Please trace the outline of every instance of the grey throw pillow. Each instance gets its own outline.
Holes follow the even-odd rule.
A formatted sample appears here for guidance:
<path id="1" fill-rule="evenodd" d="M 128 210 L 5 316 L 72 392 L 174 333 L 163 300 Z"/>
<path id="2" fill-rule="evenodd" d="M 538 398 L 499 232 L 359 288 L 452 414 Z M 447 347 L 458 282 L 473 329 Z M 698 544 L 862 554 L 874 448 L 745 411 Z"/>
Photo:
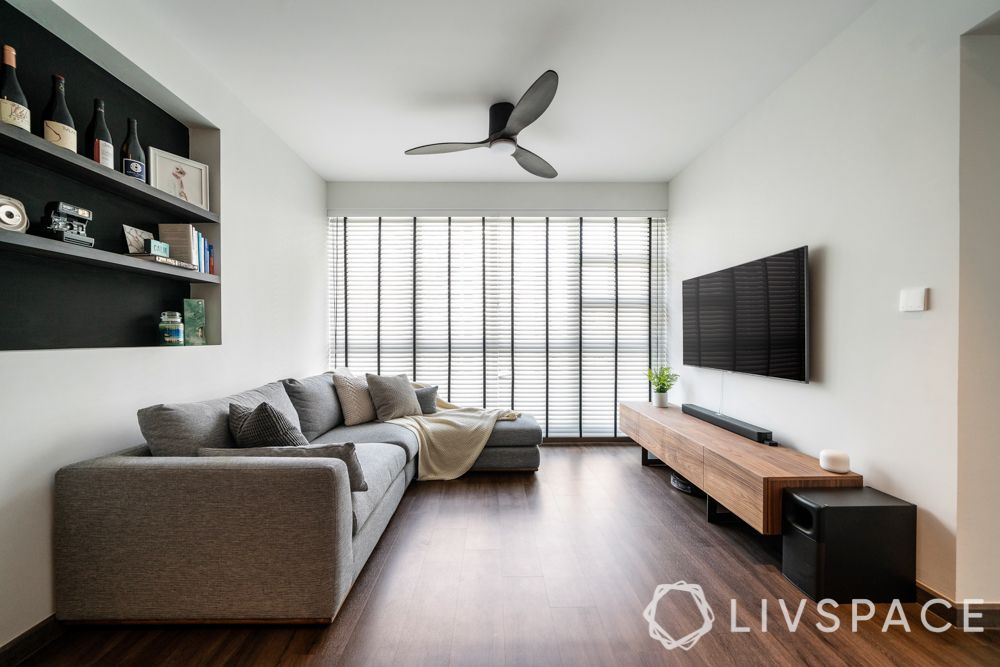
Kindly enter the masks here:
<path id="1" fill-rule="evenodd" d="M 376 419 L 376 411 L 370 395 L 368 386 L 365 380 L 352 375 L 347 375 L 335 372 L 333 379 L 342 410 L 345 425 L 350 426 L 371 422 Z"/>
<path id="2" fill-rule="evenodd" d="M 297 426 L 267 402 L 260 404 L 253 409 L 234 403 L 229 405 L 229 427 L 237 447 L 244 448 L 279 446 L 302 446 L 310 444 Z"/>
<path id="3" fill-rule="evenodd" d="M 437 411 L 436 402 L 438 390 L 438 386 L 427 387 L 414 389 L 420 406 L 422 414 L 432 414 Z"/>
<path id="4" fill-rule="evenodd" d="M 352 492 L 368 491 L 368 485 L 356 451 L 355 443 L 345 443 L 341 444 L 321 444 L 290 447 L 225 448 L 221 449 L 211 448 L 203 448 L 198 451 L 198 456 L 230 456 L 253 457 L 297 457 L 338 458 L 346 463 Z"/>
<path id="5" fill-rule="evenodd" d="M 332 372 L 301 379 L 285 379 L 282 383 L 300 419 L 302 433 L 310 441 L 338 426 L 343 420 L 340 404 L 334 384 Z"/>
<path id="6" fill-rule="evenodd" d="M 396 418 L 421 414 L 422 410 L 415 391 L 405 374 L 393 376 L 381 376 L 367 373 L 366 377 L 369 391 L 376 410 L 377 418 L 383 422 Z"/>

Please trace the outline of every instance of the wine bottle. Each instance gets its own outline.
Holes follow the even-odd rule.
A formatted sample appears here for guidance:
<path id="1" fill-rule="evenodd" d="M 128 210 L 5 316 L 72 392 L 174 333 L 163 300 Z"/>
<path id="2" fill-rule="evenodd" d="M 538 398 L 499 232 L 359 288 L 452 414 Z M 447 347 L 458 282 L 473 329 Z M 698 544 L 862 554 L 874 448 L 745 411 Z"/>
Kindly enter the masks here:
<path id="1" fill-rule="evenodd" d="M 90 158 L 113 170 L 115 166 L 114 155 L 114 149 L 111 135 L 106 124 L 104 110 L 104 101 L 100 99 L 94 99 L 94 113 L 93 118 L 87 130 L 87 149 Z"/>
<path id="2" fill-rule="evenodd" d="M 52 75 L 53 85 L 52 94 L 44 113 L 43 132 L 45 140 L 75 152 L 77 148 L 77 134 L 74 121 L 67 107 L 65 96 L 65 79 L 60 75 Z"/>
<path id="3" fill-rule="evenodd" d="M 144 182 L 146 181 L 146 159 L 145 154 L 139 142 L 137 128 L 137 120 L 129 118 L 128 122 L 129 126 L 128 134 L 121 148 L 122 172 L 127 175 L 135 178 Z"/>
<path id="4" fill-rule="evenodd" d="M 0 122 L 16 126 L 30 132 L 30 113 L 27 100 L 20 86 L 16 73 L 16 52 L 14 48 L 8 45 L 3 45 L 3 65 L 0 74 Z"/>

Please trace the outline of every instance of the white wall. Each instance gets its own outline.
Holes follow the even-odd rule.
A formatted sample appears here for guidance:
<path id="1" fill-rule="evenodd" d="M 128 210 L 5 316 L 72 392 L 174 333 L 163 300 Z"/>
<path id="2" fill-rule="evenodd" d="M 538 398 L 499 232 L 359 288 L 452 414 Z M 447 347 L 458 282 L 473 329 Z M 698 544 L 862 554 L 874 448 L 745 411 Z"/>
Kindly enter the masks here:
<path id="1" fill-rule="evenodd" d="M 813 383 L 809 385 L 727 373 L 724 412 L 774 430 L 778 441 L 814 455 L 824 448 L 845 449 L 868 484 L 918 504 L 918 580 L 951 598 L 956 592 L 958 327 L 959 303 L 959 36 L 999 7 L 996 1 L 885 0 L 878 2 L 702 155 L 671 184 L 671 307 L 681 309 L 681 280 L 800 245 L 810 245 L 812 269 Z M 720 396 L 720 372 L 683 366 L 679 399 L 717 408 Z M 932 290 L 929 312 L 897 313 L 899 288 L 926 285 Z M 681 330 L 674 327 L 671 349 L 674 366 L 682 366 Z M 962 593 L 978 592 L 980 581 L 963 582 Z"/>
<path id="2" fill-rule="evenodd" d="M 1000 181 L 1000 35 L 977 35 L 962 38 L 961 119 L 961 192 L 958 425 L 958 596 L 1000 600 L 1000 523 L 996 519 L 1000 473 L 996 413 L 1000 400 L 1000 350 L 1000 261 L 996 258 L 1000 245 L 1000 190 L 997 186 Z"/>
<path id="3" fill-rule="evenodd" d="M 588 183 L 553 181 L 494 183 L 467 182 L 451 183 L 418 182 L 408 183 L 333 182 L 328 184 L 328 208 L 331 216 L 467 214 L 478 215 L 576 215 L 605 213 L 642 216 L 663 216 L 668 208 L 668 187 L 666 183 Z"/>
<path id="4" fill-rule="evenodd" d="M 209 398 L 284 377 L 323 371 L 326 364 L 325 183 L 230 96 L 223 86 L 153 26 L 132 15 L 129 3 L 88 0 L 60 0 L 61 5 L 221 130 L 221 174 L 223 285 L 223 346 L 177 349 L 130 349 L 0 352 L 0 377 L 5 395 L 0 407 L 0 619 L 0 646 L 52 613 L 51 514 L 53 473 L 62 465 L 142 442 L 135 420 L 135 409 L 157 402 Z M 81 28 L 48 1 L 24 0 L 18 3 L 71 37 L 82 35 Z M 105 63 L 115 55 L 86 39 Z M 159 103 L 158 86 L 148 86 L 147 95 Z M 134 67 L 125 78 L 139 76 Z"/>

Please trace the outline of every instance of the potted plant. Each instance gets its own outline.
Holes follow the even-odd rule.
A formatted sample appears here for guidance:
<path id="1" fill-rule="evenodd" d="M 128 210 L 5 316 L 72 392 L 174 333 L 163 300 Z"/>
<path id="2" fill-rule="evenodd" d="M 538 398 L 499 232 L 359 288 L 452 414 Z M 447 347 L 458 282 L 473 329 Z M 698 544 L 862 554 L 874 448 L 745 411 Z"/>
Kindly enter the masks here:
<path id="1" fill-rule="evenodd" d="M 667 393 L 675 384 L 679 378 L 679 375 L 673 372 L 670 367 L 661 367 L 655 373 L 652 369 L 648 369 L 647 374 L 648 379 L 653 388 L 653 403 L 656 407 L 660 407 L 664 408 L 668 407 Z"/>

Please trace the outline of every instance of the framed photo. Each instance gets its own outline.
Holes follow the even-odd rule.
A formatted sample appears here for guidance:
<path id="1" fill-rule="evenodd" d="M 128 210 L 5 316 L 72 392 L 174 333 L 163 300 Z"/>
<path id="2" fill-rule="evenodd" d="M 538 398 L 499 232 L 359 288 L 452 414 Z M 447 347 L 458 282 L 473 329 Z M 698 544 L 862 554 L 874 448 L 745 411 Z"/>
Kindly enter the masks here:
<path id="1" fill-rule="evenodd" d="M 150 146 L 149 153 L 149 183 L 154 187 L 175 196 L 196 206 L 209 210 L 209 166 L 167 152 Z"/>
<path id="2" fill-rule="evenodd" d="M 154 235 L 150 232 L 135 228 L 128 225 L 123 225 L 123 229 L 129 254 L 144 254 L 146 251 L 144 245 L 146 240 L 154 239 Z"/>

